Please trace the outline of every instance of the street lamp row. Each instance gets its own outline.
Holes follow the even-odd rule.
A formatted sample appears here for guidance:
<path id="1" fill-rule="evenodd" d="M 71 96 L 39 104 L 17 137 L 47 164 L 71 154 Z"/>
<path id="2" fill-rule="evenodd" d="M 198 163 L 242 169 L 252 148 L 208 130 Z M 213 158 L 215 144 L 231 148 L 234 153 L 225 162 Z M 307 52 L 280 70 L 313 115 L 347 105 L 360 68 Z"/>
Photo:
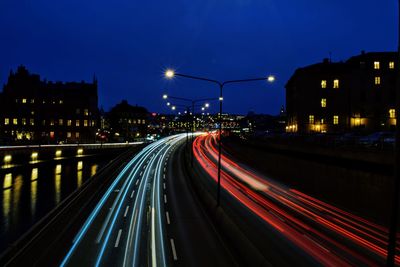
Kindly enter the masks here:
<path id="1" fill-rule="evenodd" d="M 259 81 L 267 81 L 271 83 L 275 81 L 275 78 L 272 74 L 266 77 L 246 79 L 232 80 L 224 81 L 220 81 L 208 78 L 178 73 L 171 69 L 167 69 L 165 73 L 165 77 L 169 79 L 176 77 L 180 77 L 208 82 L 210 82 L 218 85 L 220 90 L 219 98 L 218 98 L 220 105 L 219 117 L 218 150 L 218 169 L 217 192 L 217 206 L 221 205 L 220 204 L 221 181 L 221 160 L 222 138 L 222 103 L 224 99 L 223 96 L 223 89 L 225 85 L 235 83 L 241 83 Z M 169 97 L 166 94 L 165 99 Z"/>
<path id="2" fill-rule="evenodd" d="M 203 110 L 204 112 L 207 107 L 208 109 L 210 105 L 207 101 L 211 101 L 218 100 L 218 98 L 212 98 L 196 99 L 192 99 L 174 96 L 170 96 L 164 93 L 163 98 L 164 100 L 171 99 L 177 100 L 180 101 L 189 102 L 191 103 L 191 111 L 190 115 L 192 115 L 191 136 L 192 140 L 193 139 L 194 125 L 194 111 L 195 107 L 201 107 L 202 112 Z M 174 104 L 171 108 L 172 110 L 176 110 L 176 106 L 181 106 L 185 107 L 188 111 L 190 110 L 190 106 L 188 105 Z M 191 164 L 193 167 L 193 161 L 194 155 L 193 156 L 193 151 L 192 149 L 191 158 Z M 198 102 L 207 102 L 203 105 L 196 105 L 196 103 L 200 103 Z M 171 106 L 171 102 L 167 102 L 167 106 Z M 188 141 L 188 138 L 185 139 Z"/>

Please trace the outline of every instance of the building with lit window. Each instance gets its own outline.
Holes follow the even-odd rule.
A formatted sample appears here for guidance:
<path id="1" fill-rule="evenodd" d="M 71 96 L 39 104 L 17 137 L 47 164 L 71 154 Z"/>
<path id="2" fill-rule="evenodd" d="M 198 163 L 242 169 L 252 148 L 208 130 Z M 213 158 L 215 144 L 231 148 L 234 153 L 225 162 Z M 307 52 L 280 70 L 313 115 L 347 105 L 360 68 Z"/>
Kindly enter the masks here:
<path id="1" fill-rule="evenodd" d="M 129 104 L 127 100 L 123 100 L 118 104 L 111 108 L 111 110 L 107 113 L 106 117 L 109 127 L 110 137 L 110 141 L 133 141 L 139 138 L 145 138 L 147 134 L 148 130 L 149 118 L 150 115 L 146 108 L 139 106 L 135 105 L 135 106 Z"/>
<path id="2" fill-rule="evenodd" d="M 8 80 L 0 94 L 0 133 L 2 143 L 34 143 L 87 142 L 94 142 L 98 120 L 98 107 L 97 82 L 95 77 L 93 83 L 79 82 L 68 82 L 66 83 L 41 80 L 39 75 L 29 73 L 25 66 L 20 66 L 15 73 L 11 71 Z"/>
<path id="3" fill-rule="evenodd" d="M 285 131 L 306 133 L 313 132 L 327 132 L 340 133 L 352 131 L 362 131 L 367 132 L 393 130 L 396 124 L 395 101 L 396 52 L 374 52 L 368 53 L 362 52 L 361 54 L 353 57 L 344 62 L 332 62 L 326 59 L 323 62 L 297 69 L 286 85 L 287 126 Z"/>

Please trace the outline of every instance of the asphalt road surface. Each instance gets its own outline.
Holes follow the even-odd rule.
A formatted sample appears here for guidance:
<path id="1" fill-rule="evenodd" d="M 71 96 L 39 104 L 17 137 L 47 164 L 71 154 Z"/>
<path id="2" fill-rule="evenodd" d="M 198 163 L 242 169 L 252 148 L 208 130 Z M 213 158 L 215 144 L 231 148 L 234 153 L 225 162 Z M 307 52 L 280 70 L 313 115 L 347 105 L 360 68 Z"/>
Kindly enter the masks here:
<path id="1" fill-rule="evenodd" d="M 232 266 L 236 265 L 232 256 L 209 221 L 200 204 L 192 193 L 182 166 L 183 149 L 187 135 L 181 134 L 162 139 L 146 147 L 129 162 L 107 190 L 75 237 L 62 261 L 60 266 Z"/>

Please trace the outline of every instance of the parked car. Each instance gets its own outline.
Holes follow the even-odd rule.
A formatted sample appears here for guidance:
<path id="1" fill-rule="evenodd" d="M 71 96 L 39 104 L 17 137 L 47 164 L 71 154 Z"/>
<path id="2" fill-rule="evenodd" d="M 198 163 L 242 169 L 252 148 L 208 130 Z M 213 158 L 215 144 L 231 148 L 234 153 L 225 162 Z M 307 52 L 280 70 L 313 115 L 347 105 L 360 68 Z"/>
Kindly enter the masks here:
<path id="1" fill-rule="evenodd" d="M 390 146 L 394 145 L 395 141 L 395 137 L 394 132 L 377 132 L 372 134 L 359 138 L 357 144 L 364 146 L 372 146 L 377 147 Z"/>
<path id="2" fill-rule="evenodd" d="M 346 133 L 336 136 L 335 140 L 335 144 L 338 145 L 348 146 L 349 145 L 355 145 L 360 138 L 365 137 L 355 132 L 350 132 L 352 133 Z"/>

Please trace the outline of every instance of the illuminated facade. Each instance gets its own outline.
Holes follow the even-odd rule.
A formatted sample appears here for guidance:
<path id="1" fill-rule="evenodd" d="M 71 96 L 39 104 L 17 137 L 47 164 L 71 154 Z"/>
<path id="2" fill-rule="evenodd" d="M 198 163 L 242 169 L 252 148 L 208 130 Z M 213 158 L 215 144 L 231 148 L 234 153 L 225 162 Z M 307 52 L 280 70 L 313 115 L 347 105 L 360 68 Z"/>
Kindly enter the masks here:
<path id="1" fill-rule="evenodd" d="M 135 105 L 136 106 L 130 105 L 125 99 L 118 104 L 113 107 L 107 114 L 107 119 L 110 129 L 109 129 L 112 135 L 111 141 L 133 141 L 139 138 L 144 138 L 148 131 L 149 117 L 149 113 L 146 108 Z"/>
<path id="2" fill-rule="evenodd" d="M 42 81 L 39 75 L 29 73 L 25 67 L 19 66 L 16 73 L 11 72 L 0 96 L 0 125 L 1 143 L 34 143 L 87 142 L 94 142 L 98 119 L 98 109 L 97 82 L 95 78 L 93 83 L 79 82 L 66 82 L 68 83 Z"/>
<path id="3" fill-rule="evenodd" d="M 340 133 L 352 131 L 362 131 L 367 132 L 393 130 L 396 124 L 395 111 L 395 100 L 396 52 L 380 52 L 366 53 L 362 52 L 360 55 L 352 57 L 344 62 L 332 62 L 325 60 L 321 63 L 315 64 L 297 69 L 286 85 L 287 126 L 285 131 L 306 133 L 313 132 L 327 132 Z"/>

